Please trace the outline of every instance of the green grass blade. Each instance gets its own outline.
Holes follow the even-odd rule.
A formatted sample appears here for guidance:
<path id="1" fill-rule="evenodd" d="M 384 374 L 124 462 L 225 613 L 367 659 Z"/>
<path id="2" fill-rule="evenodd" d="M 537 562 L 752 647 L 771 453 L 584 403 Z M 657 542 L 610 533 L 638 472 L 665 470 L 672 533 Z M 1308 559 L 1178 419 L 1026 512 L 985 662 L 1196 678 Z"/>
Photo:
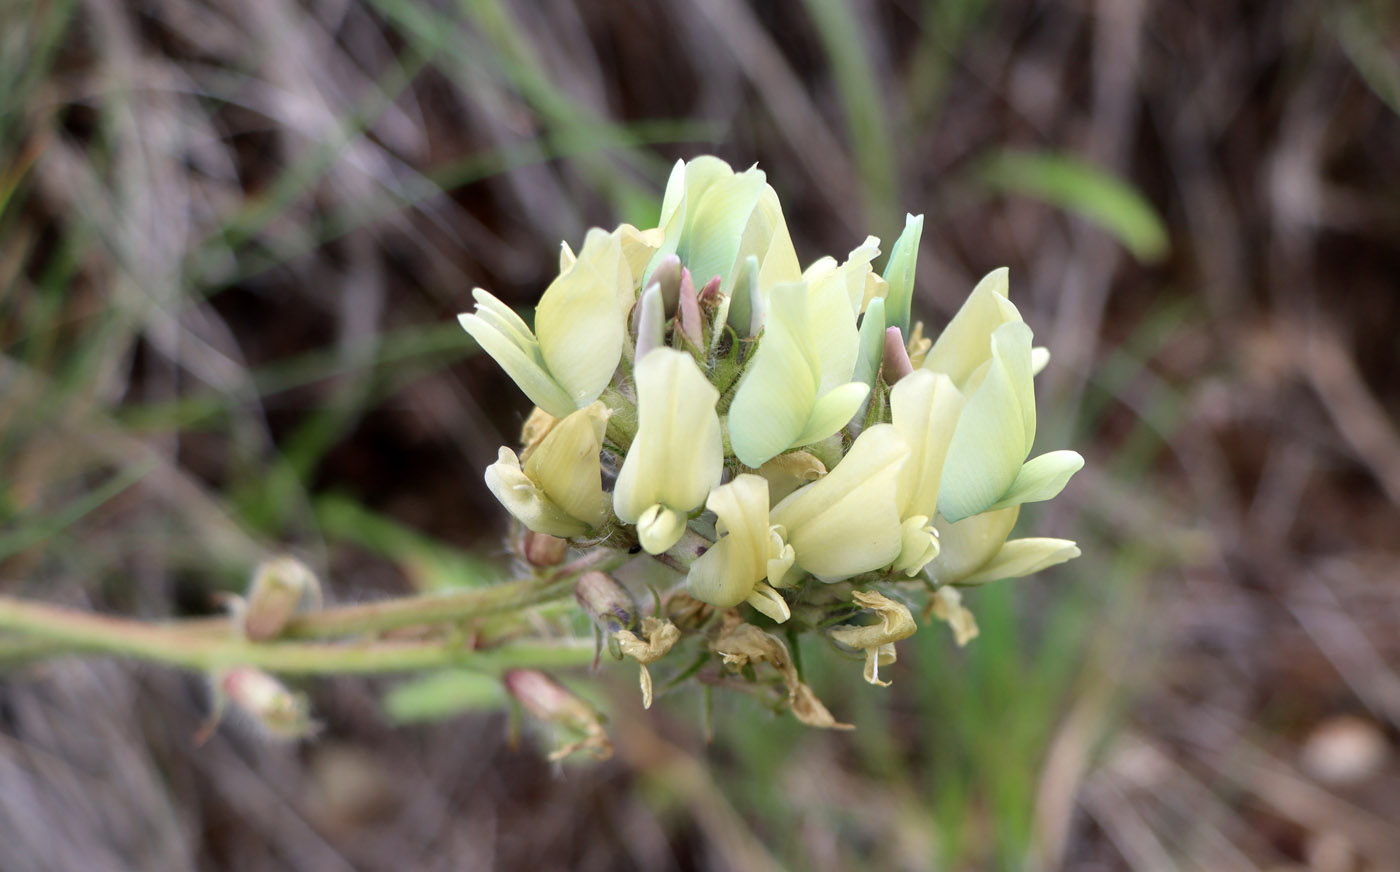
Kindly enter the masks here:
<path id="1" fill-rule="evenodd" d="M 1031 197 L 1084 218 L 1111 234 L 1140 261 L 1150 263 L 1162 259 L 1168 251 L 1168 235 L 1163 221 L 1148 201 L 1127 182 L 1078 158 L 1064 154 L 1005 151 L 986 160 L 980 168 L 979 178 L 988 188 L 1006 194 Z"/>

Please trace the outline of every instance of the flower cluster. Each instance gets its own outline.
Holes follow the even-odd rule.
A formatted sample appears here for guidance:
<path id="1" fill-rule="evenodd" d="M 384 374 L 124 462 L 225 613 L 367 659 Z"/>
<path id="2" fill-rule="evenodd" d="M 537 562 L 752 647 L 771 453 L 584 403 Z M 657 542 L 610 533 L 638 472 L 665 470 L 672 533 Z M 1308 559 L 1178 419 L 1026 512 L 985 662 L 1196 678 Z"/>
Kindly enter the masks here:
<path id="1" fill-rule="evenodd" d="M 1052 498 L 1084 462 L 1074 451 L 1053 451 L 1028 459 L 1036 431 L 1033 377 L 1049 360 L 1009 297 L 1006 269 L 984 278 L 934 342 L 909 317 L 922 218 L 910 215 L 880 274 L 873 267 L 881 242 L 870 236 L 841 261 L 825 256 L 802 270 L 775 192 L 758 169 L 736 172 L 718 158 L 702 157 L 676 166 L 667 185 L 658 228 L 591 229 L 577 253 L 563 246 L 559 273 L 535 308 L 534 328 L 485 290 L 475 290 L 476 309 L 460 322 L 538 407 L 525 426 L 520 452 L 504 446 L 484 477 L 493 494 L 529 531 L 568 540 L 573 547 L 645 551 L 684 573 L 685 593 L 724 617 L 708 625 L 710 649 L 726 662 L 768 662 L 783 675 L 794 711 L 811 704 L 766 638 L 782 645 L 745 606 L 780 624 L 819 631 L 864 657 L 870 682 L 916 625 L 904 601 L 927 590 L 930 614 L 950 621 L 962 642 L 976 631 L 954 587 L 1026 575 L 1079 555 L 1073 541 L 1042 538 L 1008 539 L 1022 504 Z M 620 624 L 609 631 L 641 640 Z"/>

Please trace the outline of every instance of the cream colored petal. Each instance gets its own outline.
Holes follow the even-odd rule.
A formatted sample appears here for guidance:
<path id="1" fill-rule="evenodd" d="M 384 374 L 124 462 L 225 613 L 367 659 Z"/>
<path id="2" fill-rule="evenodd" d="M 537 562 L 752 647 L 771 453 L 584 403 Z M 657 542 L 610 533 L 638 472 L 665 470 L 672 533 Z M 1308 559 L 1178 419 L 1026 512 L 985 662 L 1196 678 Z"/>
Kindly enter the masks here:
<path id="1" fill-rule="evenodd" d="M 512 311 L 486 291 L 479 289 L 473 292 L 477 302 L 477 312 L 459 314 L 459 321 L 468 334 L 491 356 L 534 403 L 557 417 L 567 415 L 576 408 L 572 399 L 555 381 L 548 371 L 538 343 L 520 318 Z"/>
<path id="2" fill-rule="evenodd" d="M 883 424 L 869 427 L 857 439 L 841 462 L 826 477 L 790 495 L 771 511 L 772 522 L 785 528 L 796 556 L 796 564 L 824 581 L 837 580 L 888 565 L 899 555 L 902 539 L 901 523 L 894 500 L 895 481 L 908 453 L 906 442 L 892 426 Z"/>
<path id="3" fill-rule="evenodd" d="M 536 532 L 566 538 L 582 535 L 590 529 L 588 523 L 571 516 L 548 498 L 522 470 L 517 457 L 509 448 L 501 447 L 497 461 L 486 469 L 485 481 L 489 489 L 509 512 L 528 528 Z"/>
<path id="4" fill-rule="evenodd" d="M 904 519 L 901 525 L 901 551 L 892 566 L 893 571 L 905 573 L 909 578 L 916 575 L 939 554 L 940 546 L 936 531 L 927 516 L 915 515 Z"/>
<path id="5" fill-rule="evenodd" d="M 785 599 L 776 590 L 766 583 L 760 582 L 754 586 L 753 590 L 746 598 L 747 603 L 777 623 L 785 623 L 791 616 L 791 611 Z"/>
<path id="6" fill-rule="evenodd" d="M 619 310 L 621 295 L 631 293 L 630 279 L 617 236 L 595 229 L 589 231 L 577 260 L 569 270 L 558 277 L 544 293 L 536 310 L 536 333 L 543 358 L 551 376 L 570 397 L 576 409 L 596 400 L 611 380 L 621 357 L 626 328 L 624 316 Z"/>
<path id="7" fill-rule="evenodd" d="M 1017 321 L 1000 326 L 992 336 L 992 357 L 985 377 L 964 405 L 949 447 L 943 470 L 938 498 L 938 511 L 952 522 L 988 510 L 1007 493 L 1024 463 L 1034 436 L 1035 423 L 1030 368 L 1030 329 Z"/>
<path id="8" fill-rule="evenodd" d="M 927 567 L 927 575 L 940 584 L 956 583 L 976 572 L 993 558 L 1002 547 L 1014 526 L 1019 514 L 1019 505 L 1007 509 L 979 514 L 956 523 L 940 519 L 936 525 L 940 541 L 940 553 Z"/>
<path id="9" fill-rule="evenodd" d="M 641 514 L 636 523 L 640 544 L 649 554 L 660 554 L 669 549 L 679 541 L 686 527 L 686 516 L 680 512 L 660 503 L 651 506 Z"/>
<path id="10" fill-rule="evenodd" d="M 744 601 L 752 592 L 756 579 L 744 573 L 731 571 L 731 567 L 742 562 L 744 556 L 736 542 L 729 537 L 723 537 L 692 563 L 687 574 L 687 588 L 697 600 L 723 608 L 736 606 Z"/>
<path id="11" fill-rule="evenodd" d="M 716 530 L 722 534 L 717 542 L 691 565 L 686 584 L 696 598 L 720 607 L 735 606 L 749 597 L 758 581 L 767 575 L 771 548 L 767 482 L 758 475 L 742 474 L 729 483 L 713 488 L 705 504 L 717 517 Z"/>
<path id="12" fill-rule="evenodd" d="M 554 426 L 525 462 L 524 472 L 557 505 L 571 516 L 596 527 L 601 526 L 607 516 L 607 503 L 602 490 L 600 451 L 610 412 L 606 404 L 596 402 L 571 414 Z"/>
<path id="13" fill-rule="evenodd" d="M 989 342 L 992 333 L 1003 324 L 1022 320 L 1016 307 L 1007 300 L 1009 271 L 1001 267 L 982 279 L 927 353 L 922 364 L 925 368 L 948 375 L 961 390 L 975 370 L 987 360 L 990 353 Z"/>
<path id="14" fill-rule="evenodd" d="M 948 449 L 966 400 L 946 375 L 920 369 L 900 380 L 891 390 L 890 399 L 892 423 L 909 445 L 910 457 L 899 480 L 897 499 L 902 516 L 922 515 L 931 518 L 937 509 L 939 490 Z"/>
<path id="15" fill-rule="evenodd" d="M 963 585 L 974 585 L 1004 579 L 1023 577 L 1080 556 L 1080 550 L 1074 541 L 1052 538 L 1026 538 L 1008 541 L 991 560 L 975 572 L 959 581 Z"/>
<path id="16" fill-rule="evenodd" d="M 851 381 L 859 351 L 860 342 L 856 322 L 860 298 L 852 299 L 851 273 L 860 274 L 860 286 L 854 293 L 863 293 L 865 275 L 857 269 L 862 266 L 867 274 L 870 266 L 867 262 L 833 268 L 819 278 L 806 280 L 808 288 L 807 326 L 810 345 L 821 367 L 817 393 L 823 394 Z M 878 240 L 875 240 L 874 252 L 878 252 Z"/>
<path id="17" fill-rule="evenodd" d="M 1037 346 L 1032 348 L 1032 375 L 1039 375 L 1048 365 L 1051 359 L 1051 355 L 1048 349 L 1044 347 Z"/>
<path id="18" fill-rule="evenodd" d="M 777 195 L 771 186 L 766 185 L 745 231 L 745 236 L 740 255 L 746 257 L 751 254 L 759 256 L 758 284 L 760 295 L 766 297 L 767 292 L 778 284 L 799 281 L 801 270 Z"/>
<path id="19" fill-rule="evenodd" d="M 635 373 L 638 396 L 638 430 L 625 458 L 614 489 L 614 507 L 620 519 L 635 524 L 644 512 L 659 503 L 683 515 L 702 506 L 711 489 L 720 483 L 723 467 L 723 446 L 719 422 L 714 409 L 720 396 L 687 353 L 660 347 L 638 362 Z"/>

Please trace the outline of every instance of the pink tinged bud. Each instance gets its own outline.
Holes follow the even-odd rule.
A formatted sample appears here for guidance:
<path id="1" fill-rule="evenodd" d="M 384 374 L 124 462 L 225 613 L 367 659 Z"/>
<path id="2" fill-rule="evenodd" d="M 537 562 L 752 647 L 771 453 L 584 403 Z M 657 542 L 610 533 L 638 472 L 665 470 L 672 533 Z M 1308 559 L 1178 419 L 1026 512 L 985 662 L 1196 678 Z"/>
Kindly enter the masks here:
<path id="1" fill-rule="evenodd" d="M 688 272 L 682 268 L 679 257 L 673 253 L 663 258 L 651 275 L 649 283 L 659 285 L 664 317 L 668 319 L 676 315 L 678 304 L 678 300 L 685 288 Z"/>
<path id="2" fill-rule="evenodd" d="M 580 606 L 600 629 L 610 635 L 620 630 L 633 628 L 637 622 L 638 609 L 635 600 L 627 589 L 606 573 L 593 571 L 581 576 L 576 584 L 575 597 Z"/>
<path id="3" fill-rule="evenodd" d="M 288 556 L 281 556 L 264 562 L 259 568 L 247 592 L 243 624 L 245 635 L 251 640 L 266 640 L 279 636 L 290 620 L 300 610 L 319 607 L 321 597 L 320 586 L 315 574 L 298 559 Z"/>
<path id="4" fill-rule="evenodd" d="M 913 371 L 913 367 L 900 330 L 896 325 L 886 328 L 885 334 L 884 355 L 884 380 L 886 384 L 893 385 Z"/>
<path id="5" fill-rule="evenodd" d="M 568 545 L 566 540 L 550 535 L 527 530 L 524 539 L 524 557 L 533 567 L 544 568 L 555 566 L 563 562 L 567 555 Z"/>
<path id="6" fill-rule="evenodd" d="M 530 669 L 510 669 L 503 674 L 502 680 L 506 689 L 525 711 L 542 722 L 561 729 L 575 739 L 550 753 L 550 760 L 558 760 L 577 751 L 587 751 L 599 760 L 611 757 L 612 747 L 602 727 L 602 716 L 590 705 L 543 672 Z"/>
<path id="7" fill-rule="evenodd" d="M 721 277 L 717 275 L 709 280 L 700 290 L 698 294 L 701 303 L 707 305 L 713 305 L 719 296 L 719 291 L 721 284 Z"/>
<path id="8" fill-rule="evenodd" d="M 703 342 L 703 323 L 698 299 L 690 272 L 682 269 L 677 315 L 677 324 L 682 335 L 694 348 L 701 349 Z"/>
<path id="9" fill-rule="evenodd" d="M 289 739 L 305 738 L 314 734 L 319 726 L 309 717 L 309 708 L 304 696 L 290 690 L 273 677 L 262 671 L 251 667 L 235 667 L 222 674 L 217 681 L 216 693 L 239 710 L 250 716 L 257 725 L 274 737 Z"/>

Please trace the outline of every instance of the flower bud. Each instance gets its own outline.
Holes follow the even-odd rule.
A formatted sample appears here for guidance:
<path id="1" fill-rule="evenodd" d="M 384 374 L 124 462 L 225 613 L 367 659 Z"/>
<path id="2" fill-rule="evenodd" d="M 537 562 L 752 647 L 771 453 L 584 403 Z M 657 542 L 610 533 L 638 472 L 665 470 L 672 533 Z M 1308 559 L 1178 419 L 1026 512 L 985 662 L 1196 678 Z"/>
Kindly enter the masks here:
<path id="1" fill-rule="evenodd" d="M 319 607 L 321 599 L 320 586 L 315 574 L 299 560 L 290 556 L 280 556 L 261 563 L 248 589 L 243 614 L 244 634 L 251 640 L 265 640 L 274 638 L 280 634 L 294 614 L 303 609 Z"/>
<path id="2" fill-rule="evenodd" d="M 612 755 L 612 747 L 602 726 L 602 716 L 590 704 L 578 697 L 545 673 L 531 669 L 510 669 L 503 674 L 502 681 L 508 692 L 530 714 L 541 721 L 556 728 L 573 740 L 557 748 L 548 755 L 551 761 L 562 759 L 578 751 L 587 751 L 597 759 L 606 759 Z"/>
<path id="3" fill-rule="evenodd" d="M 227 670 L 217 677 L 215 689 L 217 711 L 225 701 L 250 716 L 255 723 L 273 737 L 288 739 L 308 738 L 317 731 L 318 725 L 309 717 L 309 707 L 304 695 L 292 691 L 270 675 L 254 667 L 240 666 Z"/>
<path id="4" fill-rule="evenodd" d="M 620 630 L 633 628 L 637 622 L 638 608 L 635 600 L 627 589 L 608 574 L 591 570 L 580 577 L 575 586 L 575 598 L 580 606 L 603 632 L 610 635 Z"/>
<path id="5" fill-rule="evenodd" d="M 550 535 L 527 530 L 524 539 L 524 556 L 531 565 L 538 568 L 546 568 L 556 566 L 563 562 L 567 555 L 568 544 L 566 540 Z"/>

